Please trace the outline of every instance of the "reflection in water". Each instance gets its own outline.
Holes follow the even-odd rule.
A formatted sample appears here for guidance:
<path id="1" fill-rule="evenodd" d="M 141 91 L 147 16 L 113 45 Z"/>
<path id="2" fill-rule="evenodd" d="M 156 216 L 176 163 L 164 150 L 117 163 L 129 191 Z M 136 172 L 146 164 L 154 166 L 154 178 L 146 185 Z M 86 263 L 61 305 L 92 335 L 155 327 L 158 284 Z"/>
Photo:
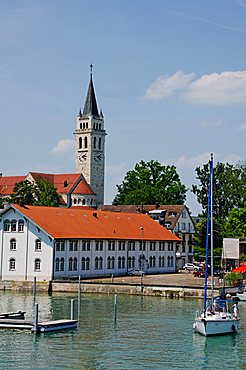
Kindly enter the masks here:
<path id="1" fill-rule="evenodd" d="M 144 369 L 210 369 L 243 368 L 246 362 L 244 351 L 246 343 L 246 331 L 243 326 L 241 334 L 207 338 L 193 333 L 192 324 L 199 301 L 195 300 L 174 299 L 151 297 L 118 296 L 117 324 L 114 323 L 114 295 L 89 295 L 81 295 L 80 314 L 80 323 L 78 329 L 70 331 L 36 335 L 29 332 L 0 330 L 0 369 L 16 368 L 21 369 Z M 71 298 L 76 297 L 65 294 L 53 294 L 53 296 L 43 295 L 38 295 L 36 300 L 39 305 L 41 319 L 54 319 L 69 318 Z M 0 294 L 0 311 L 21 310 L 27 311 L 27 317 L 32 319 L 33 311 L 33 299 L 32 294 L 19 294 L 6 292 Z M 242 323 L 246 322 L 246 305 L 240 304 Z M 75 317 L 77 317 L 77 305 L 76 310 Z"/>

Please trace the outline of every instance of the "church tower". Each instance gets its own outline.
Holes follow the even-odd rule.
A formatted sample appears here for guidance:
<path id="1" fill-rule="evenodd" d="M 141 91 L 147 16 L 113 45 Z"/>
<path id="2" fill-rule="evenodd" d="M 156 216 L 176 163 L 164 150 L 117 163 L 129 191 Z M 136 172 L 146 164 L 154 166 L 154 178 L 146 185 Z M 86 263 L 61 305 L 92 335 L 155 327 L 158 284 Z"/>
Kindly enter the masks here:
<path id="1" fill-rule="evenodd" d="M 75 138 L 76 142 L 75 149 L 75 159 L 76 173 L 82 173 L 84 177 L 96 195 L 96 204 L 99 205 L 104 204 L 104 183 L 105 161 L 105 140 L 106 132 L 104 129 L 104 122 L 102 110 L 99 115 L 93 83 L 92 74 L 93 65 L 90 66 L 91 71 L 88 89 L 83 111 L 80 110 L 77 119 L 77 127 L 75 131 Z"/>

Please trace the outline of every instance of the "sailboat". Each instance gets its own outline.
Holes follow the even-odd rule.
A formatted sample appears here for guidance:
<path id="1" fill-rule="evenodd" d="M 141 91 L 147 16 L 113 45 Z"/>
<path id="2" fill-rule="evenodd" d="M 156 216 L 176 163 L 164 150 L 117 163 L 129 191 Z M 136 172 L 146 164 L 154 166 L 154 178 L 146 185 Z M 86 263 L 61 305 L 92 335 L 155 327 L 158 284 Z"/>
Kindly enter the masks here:
<path id="1" fill-rule="evenodd" d="M 205 336 L 209 336 L 234 333 L 238 332 L 240 328 L 240 319 L 238 315 L 238 310 L 237 303 L 221 300 L 220 297 L 214 297 L 213 259 L 213 154 L 211 154 L 208 194 L 207 220 L 206 233 L 206 259 L 204 283 L 204 303 L 202 312 L 197 312 L 196 314 L 195 321 L 193 325 L 194 331 Z M 208 274 L 208 265 L 209 243 L 209 237 L 210 235 L 211 253 L 211 297 L 208 298 L 207 286 Z"/>

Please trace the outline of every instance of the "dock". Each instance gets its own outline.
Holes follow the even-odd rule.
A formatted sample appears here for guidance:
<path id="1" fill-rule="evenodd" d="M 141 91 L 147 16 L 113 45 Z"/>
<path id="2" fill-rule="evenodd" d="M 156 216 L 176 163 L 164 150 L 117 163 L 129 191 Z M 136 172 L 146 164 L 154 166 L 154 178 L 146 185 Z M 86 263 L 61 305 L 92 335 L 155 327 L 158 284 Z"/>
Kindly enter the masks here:
<path id="1" fill-rule="evenodd" d="M 38 322 L 36 328 L 35 327 L 35 322 L 33 321 L 23 320 L 19 319 L 13 320 L 15 319 L 0 319 L 0 329 L 13 329 L 26 330 L 30 330 L 33 332 L 38 332 L 42 333 L 69 329 L 76 328 L 77 326 L 77 320 L 66 320 L 66 319 L 51 321 L 46 321 Z"/>

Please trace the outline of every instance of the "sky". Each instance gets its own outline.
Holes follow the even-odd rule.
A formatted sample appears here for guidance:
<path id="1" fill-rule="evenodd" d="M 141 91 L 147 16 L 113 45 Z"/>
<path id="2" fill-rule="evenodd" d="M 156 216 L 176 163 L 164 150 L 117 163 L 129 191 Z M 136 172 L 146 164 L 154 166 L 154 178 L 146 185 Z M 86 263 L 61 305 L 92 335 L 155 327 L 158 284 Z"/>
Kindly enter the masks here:
<path id="1" fill-rule="evenodd" d="M 84 104 L 89 81 L 90 64 L 93 63 L 93 77 L 98 106 L 103 111 L 107 136 L 106 141 L 105 204 L 110 204 L 117 192 L 116 185 L 121 183 L 127 171 L 132 170 L 139 161 L 157 160 L 165 165 L 175 165 L 182 181 L 188 189 L 186 204 L 194 215 L 201 210 L 191 190 L 191 185 L 197 183 L 195 168 L 209 162 L 210 152 L 214 153 L 215 161 L 234 164 L 245 159 L 246 115 L 246 0 L 32 0 L 0 0 L 0 152 L 1 162 L 0 171 L 5 175 L 25 175 L 30 171 L 53 173 L 71 173 L 75 171 L 74 147 L 74 134 L 78 111 Z"/>

